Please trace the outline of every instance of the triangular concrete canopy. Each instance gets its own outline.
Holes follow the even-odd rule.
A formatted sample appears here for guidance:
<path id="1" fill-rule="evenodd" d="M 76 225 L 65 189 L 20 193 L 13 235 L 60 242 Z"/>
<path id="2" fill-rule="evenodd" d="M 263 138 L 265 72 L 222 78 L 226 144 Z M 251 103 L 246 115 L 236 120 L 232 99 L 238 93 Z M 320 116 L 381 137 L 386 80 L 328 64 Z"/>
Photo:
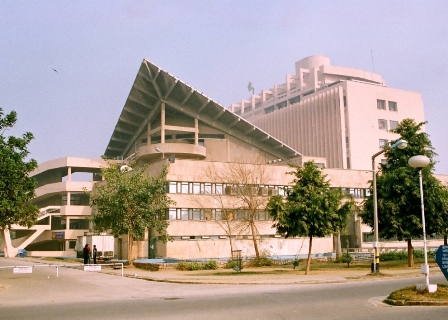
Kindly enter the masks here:
<path id="1" fill-rule="evenodd" d="M 298 152 L 237 115 L 213 100 L 147 60 L 143 60 L 135 80 L 104 154 L 108 158 L 123 156 L 132 153 L 134 143 L 147 129 L 148 122 L 159 116 L 162 103 L 165 103 L 166 111 L 173 114 L 182 113 L 203 122 L 228 134 L 248 143 L 277 157 L 286 160 L 302 155 Z"/>

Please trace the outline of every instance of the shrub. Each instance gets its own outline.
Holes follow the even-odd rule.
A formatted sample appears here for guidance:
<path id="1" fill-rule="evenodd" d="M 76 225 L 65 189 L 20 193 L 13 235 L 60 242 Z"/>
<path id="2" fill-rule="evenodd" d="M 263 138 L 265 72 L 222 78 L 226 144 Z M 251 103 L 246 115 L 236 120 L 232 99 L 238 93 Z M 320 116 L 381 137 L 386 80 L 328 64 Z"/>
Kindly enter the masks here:
<path id="1" fill-rule="evenodd" d="M 252 267 L 256 267 L 271 266 L 275 265 L 274 261 L 271 258 L 267 257 L 260 257 L 259 259 L 255 258 L 248 261 L 248 266 Z"/>
<path id="2" fill-rule="evenodd" d="M 341 259 L 341 262 L 346 263 L 347 263 L 348 268 L 350 264 L 353 260 L 353 257 L 347 252 L 348 253 L 344 253 Z"/>
<path id="3" fill-rule="evenodd" d="M 181 270 L 182 271 L 187 270 L 188 263 L 186 261 L 182 261 L 178 263 L 176 268 L 177 270 Z"/>
<path id="4" fill-rule="evenodd" d="M 224 268 L 229 269 L 233 269 L 238 266 L 238 262 L 235 260 L 230 260 L 232 259 L 228 260 L 224 267 Z"/>
<path id="5" fill-rule="evenodd" d="M 203 268 L 206 270 L 214 270 L 218 269 L 218 265 L 217 261 L 213 260 L 209 260 L 211 261 L 208 261 L 203 264 Z"/>
<path id="6" fill-rule="evenodd" d="M 191 271 L 196 270 L 200 270 L 204 269 L 203 264 L 196 262 L 190 262 L 182 261 L 180 262 L 179 262 L 176 268 L 178 270 L 184 271 L 186 270 Z"/>
<path id="7" fill-rule="evenodd" d="M 176 269 L 179 270 L 183 271 L 188 270 L 188 271 L 201 270 L 214 270 L 218 268 L 218 264 L 215 260 L 211 260 L 204 263 L 196 262 L 190 262 L 182 261 L 178 263 Z"/>
<path id="8" fill-rule="evenodd" d="M 384 261 L 401 260 L 406 260 L 408 257 L 408 255 L 406 251 L 393 251 L 389 252 L 381 253 L 379 257 L 380 261 Z"/>
<path id="9" fill-rule="evenodd" d="M 424 251 L 422 250 L 414 250 L 414 257 L 417 258 L 424 258 Z"/>

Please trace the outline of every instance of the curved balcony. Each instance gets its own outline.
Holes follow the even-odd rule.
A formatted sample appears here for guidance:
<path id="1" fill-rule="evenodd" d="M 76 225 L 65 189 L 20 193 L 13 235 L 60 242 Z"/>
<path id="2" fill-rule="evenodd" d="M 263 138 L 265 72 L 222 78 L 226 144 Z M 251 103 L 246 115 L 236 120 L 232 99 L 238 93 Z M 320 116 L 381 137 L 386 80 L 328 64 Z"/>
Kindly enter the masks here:
<path id="1" fill-rule="evenodd" d="M 137 156 L 139 160 L 153 160 L 153 161 L 164 158 L 168 158 L 169 156 L 174 155 L 177 157 L 187 159 L 202 159 L 206 158 L 206 148 L 203 146 L 191 144 L 179 143 L 160 143 L 158 144 L 143 145 L 138 148 Z"/>
<path id="2" fill-rule="evenodd" d="M 64 181 L 62 182 L 50 183 L 42 186 L 35 189 L 35 199 L 38 199 L 42 197 L 47 197 L 58 194 L 62 194 L 68 192 L 84 192 L 84 190 L 91 191 L 94 183 L 93 181 L 88 182 L 68 181 Z"/>

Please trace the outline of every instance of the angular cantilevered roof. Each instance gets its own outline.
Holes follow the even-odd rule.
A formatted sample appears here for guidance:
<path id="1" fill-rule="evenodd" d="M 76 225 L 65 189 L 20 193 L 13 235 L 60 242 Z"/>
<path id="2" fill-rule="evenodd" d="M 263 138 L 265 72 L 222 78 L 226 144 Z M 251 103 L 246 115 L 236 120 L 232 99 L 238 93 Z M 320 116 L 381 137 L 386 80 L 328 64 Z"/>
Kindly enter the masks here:
<path id="1" fill-rule="evenodd" d="M 131 151 L 137 138 L 147 130 L 147 123 L 160 115 L 161 103 L 165 103 L 166 112 L 171 114 L 182 113 L 194 118 L 248 143 L 277 157 L 285 160 L 301 155 L 285 144 L 206 96 L 201 92 L 195 89 L 147 60 L 143 60 L 135 80 L 104 154 L 107 157 L 125 156 Z"/>

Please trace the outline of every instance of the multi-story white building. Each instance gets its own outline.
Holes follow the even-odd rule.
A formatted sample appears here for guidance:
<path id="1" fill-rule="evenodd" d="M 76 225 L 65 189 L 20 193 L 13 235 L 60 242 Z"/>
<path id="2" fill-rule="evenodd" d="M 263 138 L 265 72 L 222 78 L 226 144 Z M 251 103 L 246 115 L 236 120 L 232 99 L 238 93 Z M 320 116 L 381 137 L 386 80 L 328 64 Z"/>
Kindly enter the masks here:
<path id="1" fill-rule="evenodd" d="M 101 180 L 100 169 L 106 163 L 101 159 L 88 159 L 69 157 L 43 162 L 29 175 L 37 180 L 36 195 L 32 202 L 39 207 L 39 214 L 36 224 L 30 228 L 14 225 L 11 230 L 1 230 L 2 248 L 6 256 L 16 256 L 22 250 L 29 251 L 30 255 L 39 256 L 76 256 L 75 248 L 77 237 L 89 231 L 89 222 L 87 218 L 91 216 L 91 210 L 89 204 L 89 198 L 85 191 L 91 191 L 94 183 Z"/>
<path id="2" fill-rule="evenodd" d="M 182 259 L 225 258 L 231 255 L 230 239 L 234 250 L 241 250 L 242 256 L 254 256 L 253 233 L 237 227 L 247 216 L 247 208 L 235 204 L 235 197 L 249 185 L 252 196 L 259 198 L 254 217 L 258 231 L 259 251 L 276 256 L 294 256 L 308 253 L 309 241 L 307 237 L 287 238 L 277 233 L 264 207 L 270 195 L 283 193 L 293 180 L 288 163 L 300 164 L 311 159 L 324 168 L 332 187 L 341 188 L 359 203 L 367 196 L 372 172 L 368 170 L 372 154 L 378 151 L 378 139 L 395 139 L 393 135 L 377 127 L 379 116 L 391 121 L 401 121 L 401 109 L 406 110 L 405 93 L 385 87 L 380 77 L 360 72 L 356 80 L 341 80 L 342 74 L 353 76 L 357 73 L 321 64 L 321 68 L 312 68 L 302 61 L 298 73 L 303 81 L 290 81 L 282 97 L 278 88 L 272 92 L 264 91 L 264 99 L 248 105 L 243 114 L 248 120 L 229 110 L 145 59 L 141 65 L 105 152 L 105 156 L 128 164 L 131 159 L 138 165 L 149 163 L 148 174 L 158 175 L 163 165 L 169 165 L 167 177 L 167 194 L 175 202 L 160 219 L 169 220 L 168 233 L 174 240 L 166 243 L 159 241 L 157 232 L 149 229 L 143 241 L 134 246 L 133 257 L 157 257 Z M 43 229 L 33 236 L 34 229 L 26 233 L 5 234 L 7 250 L 14 255 L 19 249 L 26 249 L 29 255 L 76 255 L 74 248 L 76 237 L 93 228 L 87 224 L 85 218 L 91 215 L 84 189 L 91 190 L 95 181 L 100 180 L 98 173 L 104 161 L 74 158 L 65 158 L 44 163 L 32 174 L 38 181 L 35 203 L 42 209 L 38 223 L 34 228 Z M 315 128 L 306 123 L 307 130 L 302 133 L 317 144 L 323 141 L 319 147 L 310 146 L 299 149 L 291 147 L 286 142 L 259 128 L 254 122 L 282 116 L 288 112 L 313 119 Z M 358 242 L 363 248 L 372 250 L 372 240 L 369 236 L 370 228 L 362 224 L 354 211 L 343 237 L 344 247 L 347 239 L 351 248 Z M 313 253 L 327 253 L 336 251 L 333 236 L 313 239 Z M 127 236 L 116 238 L 115 255 L 119 258 L 127 257 Z M 88 172 L 94 175 L 85 182 L 75 182 L 72 178 L 74 172 Z M 292 122 L 284 124 L 285 140 L 290 139 L 298 129 Z M 418 94 L 409 94 L 421 102 L 415 103 L 417 119 L 422 118 L 421 100 Z M 246 178 L 237 180 L 227 173 L 246 169 Z M 364 120 L 356 108 L 356 104 L 364 109 L 372 108 L 371 115 Z M 382 247 L 407 247 L 405 242 L 381 242 Z M 360 169 L 347 169 L 346 157 L 362 157 L 350 161 Z M 358 87 L 371 97 L 365 101 L 355 92 Z M 269 94 L 275 97 L 274 112 L 265 115 L 272 102 Z M 356 121 L 374 123 L 376 127 L 365 129 Z M 350 148 L 345 142 L 342 132 L 350 132 Z M 336 84 L 320 89 L 320 81 L 327 81 Z M 428 245 L 437 247 L 442 241 L 430 239 Z M 308 63 L 328 60 L 322 57 L 312 57 Z M 362 153 L 361 144 L 364 134 L 367 147 Z M 23 228 L 15 226 L 11 232 L 22 232 Z M 444 183 L 448 183 L 448 176 L 438 176 Z M 376 108 L 384 104 L 377 101 L 385 101 L 386 110 Z M 421 241 L 415 241 L 414 246 L 422 246 Z M 286 100 L 286 107 L 277 106 Z M 257 102 L 267 107 L 257 107 Z M 344 96 L 347 102 L 344 108 Z"/>
<path id="3" fill-rule="evenodd" d="M 413 118 L 417 123 L 424 121 L 423 102 L 419 93 L 387 87 L 380 75 L 358 69 L 332 66 L 328 57 L 322 56 L 310 56 L 295 63 L 295 75 L 286 75 L 286 82 L 252 95 L 250 99 L 231 105 L 230 109 L 234 112 L 304 155 L 327 158 L 327 168 L 356 169 L 371 169 L 371 156 L 390 141 L 398 139 L 397 135 L 387 131 L 395 128 L 400 121 L 406 118 Z"/>

